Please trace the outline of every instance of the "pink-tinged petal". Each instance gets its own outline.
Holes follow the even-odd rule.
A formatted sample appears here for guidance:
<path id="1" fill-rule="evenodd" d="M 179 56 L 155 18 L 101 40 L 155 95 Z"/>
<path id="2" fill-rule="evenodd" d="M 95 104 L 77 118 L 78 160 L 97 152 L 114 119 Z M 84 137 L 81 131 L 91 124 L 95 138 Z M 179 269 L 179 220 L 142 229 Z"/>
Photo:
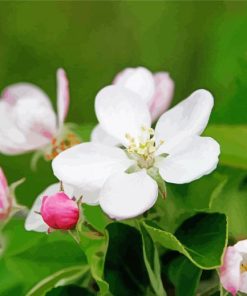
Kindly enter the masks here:
<path id="1" fill-rule="evenodd" d="M 228 247 L 226 251 L 224 256 L 223 265 L 220 269 L 220 279 L 222 286 L 229 292 L 233 294 L 231 295 L 236 295 L 240 288 L 241 278 L 241 274 L 240 267 L 242 259 L 243 259 L 241 255 L 236 251 L 234 247 Z"/>
<path id="2" fill-rule="evenodd" d="M 243 293 L 247 293 L 247 272 L 243 272 L 241 275 L 240 286 L 239 291 Z"/>
<path id="3" fill-rule="evenodd" d="M 162 114 L 167 110 L 172 100 L 174 91 L 174 82 L 170 77 L 168 73 L 164 72 L 160 72 L 155 74 L 154 73 L 155 88 L 154 97 L 153 95 L 152 99 L 149 104 L 149 108 L 151 115 L 152 120 L 153 122 Z"/>
<path id="4" fill-rule="evenodd" d="M 11 96 L 11 104 L 4 98 L 0 100 L 0 116 L 1 120 L 0 131 L 0 151 L 5 154 L 9 154 L 14 155 L 41 148 L 48 144 L 56 132 L 56 117 L 48 97 L 37 87 L 27 84 L 19 84 L 8 87 L 4 92 L 6 97 L 6 91 L 10 98 Z"/>
<path id="5" fill-rule="evenodd" d="M 27 83 L 17 83 L 6 88 L 3 92 L 2 103 L 6 103 L 8 110 L 8 114 L 11 118 L 12 122 L 22 129 L 28 129 L 31 121 L 35 121 L 30 119 L 30 114 L 37 119 L 33 124 L 32 129 L 36 132 L 47 138 L 51 138 L 54 132 L 55 128 L 55 115 L 53 111 L 51 103 L 47 95 L 38 87 L 34 85 Z M 38 119 L 38 115 L 45 112 L 47 118 L 41 122 Z M 48 126 L 43 122 L 47 122 L 47 121 L 51 124 Z"/>
<path id="6" fill-rule="evenodd" d="M 60 128 L 63 124 L 68 112 L 69 106 L 70 97 L 69 94 L 69 83 L 67 78 L 66 73 L 63 69 L 59 68 L 57 72 L 57 101 L 58 119 L 58 123 Z"/>
<path id="7" fill-rule="evenodd" d="M 1 102 L 0 100 L 0 116 L 1 120 L 0 129 L 0 152 L 4 154 L 13 155 L 21 153 L 25 151 L 28 151 L 29 147 L 26 137 L 21 130 L 17 127 L 15 123 L 15 119 L 13 115 L 12 109 L 9 104 L 2 100 Z"/>
<path id="8" fill-rule="evenodd" d="M 124 87 L 136 93 L 142 98 L 145 103 L 149 103 L 152 98 L 154 94 L 155 88 L 155 84 L 153 76 L 151 72 L 147 69 L 143 67 L 139 67 L 135 68 L 128 68 L 124 70 L 118 74 L 117 75 L 112 83 L 118 86 Z"/>
<path id="9" fill-rule="evenodd" d="M 5 192 L 9 191 L 8 190 L 8 185 L 7 180 L 2 169 L 0 167 L 0 188 Z"/>
<path id="10" fill-rule="evenodd" d="M 5 88 L 2 93 L 2 99 L 3 99 L 8 103 L 12 105 L 16 103 L 17 101 L 22 99 L 25 98 L 32 98 L 39 101 L 48 102 L 50 101 L 48 96 L 47 95 L 42 89 L 37 86 L 30 83 L 16 83 Z"/>
<path id="11" fill-rule="evenodd" d="M 42 102 L 35 100 L 32 98 L 27 98 L 18 101 L 13 108 L 13 114 L 16 124 L 24 133 L 26 136 L 30 132 L 37 134 L 49 140 L 55 135 L 57 130 L 56 125 L 56 116 L 51 106 L 50 102 Z"/>
<path id="12" fill-rule="evenodd" d="M 10 211 L 11 207 L 11 199 L 10 199 L 8 186 L 6 178 L 2 169 L 0 167 L 0 220 L 4 220 L 8 215 Z"/>

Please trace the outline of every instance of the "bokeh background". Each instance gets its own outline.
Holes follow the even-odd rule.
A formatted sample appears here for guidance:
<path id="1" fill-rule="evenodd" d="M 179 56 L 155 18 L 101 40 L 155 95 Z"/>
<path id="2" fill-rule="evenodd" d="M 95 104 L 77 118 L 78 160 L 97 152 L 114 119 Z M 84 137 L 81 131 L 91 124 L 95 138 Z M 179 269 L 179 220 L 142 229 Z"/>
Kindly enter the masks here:
<path id="1" fill-rule="evenodd" d="M 124 1 L 114 2 L 66 2 L 58 1 L 46 2 L 10 1 L 0 3 L 0 90 L 9 84 L 24 81 L 35 83 L 45 90 L 55 105 L 56 91 L 55 71 L 59 66 L 66 69 L 70 82 L 71 104 L 67 121 L 83 124 L 92 124 L 96 122 L 94 111 L 94 99 L 98 90 L 111 82 L 115 74 L 126 67 L 144 66 L 153 71 L 168 71 L 175 82 L 176 87 L 173 104 L 184 98 L 197 88 L 206 88 L 212 92 L 216 101 L 215 108 L 211 118 L 211 123 L 247 124 L 247 2 L 225 1 L 210 2 L 180 2 L 170 1 L 130 2 Z M 30 154 L 23 157 L 10 157 L 0 156 L 0 164 L 5 170 L 10 182 L 25 176 L 27 178 L 25 186 L 21 186 L 18 190 L 24 204 L 30 205 L 35 196 L 47 185 L 54 181 L 49 164 L 40 161 L 38 172 L 30 172 Z"/>

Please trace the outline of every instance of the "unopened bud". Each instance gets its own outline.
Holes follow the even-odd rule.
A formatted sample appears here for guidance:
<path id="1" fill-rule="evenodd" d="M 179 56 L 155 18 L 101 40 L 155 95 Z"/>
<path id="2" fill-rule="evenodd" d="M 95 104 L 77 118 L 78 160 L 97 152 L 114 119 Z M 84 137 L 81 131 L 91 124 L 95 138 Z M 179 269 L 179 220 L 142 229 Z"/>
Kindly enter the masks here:
<path id="1" fill-rule="evenodd" d="M 76 202 L 72 199 L 67 196 L 64 192 L 60 192 L 50 196 L 44 196 L 42 201 L 41 212 L 42 217 L 45 223 L 49 226 L 54 229 L 62 229 L 64 230 L 73 229 L 76 225 L 79 219 L 79 215 L 80 215 L 78 206 Z"/>
<path id="2" fill-rule="evenodd" d="M 11 200 L 9 193 L 9 190 L 6 178 L 1 168 L 0 169 L 0 220 L 5 220 L 9 215 L 11 208 L 12 203 Z"/>

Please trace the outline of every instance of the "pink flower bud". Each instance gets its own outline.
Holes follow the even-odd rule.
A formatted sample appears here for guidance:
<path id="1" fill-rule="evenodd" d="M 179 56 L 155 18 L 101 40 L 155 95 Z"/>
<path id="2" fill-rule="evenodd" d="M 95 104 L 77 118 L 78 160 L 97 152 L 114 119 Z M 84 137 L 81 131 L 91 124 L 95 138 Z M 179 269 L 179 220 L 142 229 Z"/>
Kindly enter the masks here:
<path id="1" fill-rule="evenodd" d="M 75 227 L 78 221 L 79 217 L 79 209 L 77 203 L 66 195 L 65 193 L 60 192 L 50 196 L 44 196 L 42 200 L 41 213 L 43 219 L 45 223 L 49 226 L 54 229 L 61 229 L 66 230 L 71 229 Z"/>
<path id="2" fill-rule="evenodd" d="M 12 203 L 9 194 L 9 190 L 6 178 L 1 168 L 0 169 L 0 220 L 5 220 L 8 216 L 10 212 Z"/>

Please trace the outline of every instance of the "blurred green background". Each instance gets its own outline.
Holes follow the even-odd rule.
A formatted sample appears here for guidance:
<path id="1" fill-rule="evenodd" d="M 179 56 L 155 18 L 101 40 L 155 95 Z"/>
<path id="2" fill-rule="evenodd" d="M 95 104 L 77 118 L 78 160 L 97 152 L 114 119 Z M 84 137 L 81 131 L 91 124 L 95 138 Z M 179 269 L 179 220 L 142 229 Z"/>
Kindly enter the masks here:
<path id="1" fill-rule="evenodd" d="M 184 98 L 197 88 L 207 88 L 213 93 L 216 102 L 210 123 L 247 124 L 247 2 L 177 2 L 173 1 L 167 2 L 129 2 L 125 1 L 113 2 L 64 2 L 60 1 L 44 2 L 0 2 L 0 89 L 11 83 L 27 81 L 37 84 L 47 92 L 55 106 L 56 90 L 55 70 L 62 66 L 67 72 L 70 82 L 71 104 L 67 121 L 82 124 L 97 123 L 94 111 L 94 99 L 98 90 L 111 82 L 116 73 L 126 67 L 144 66 L 153 71 L 168 71 L 175 82 L 176 88 L 173 104 Z M 30 166 L 31 153 L 22 157 L 12 157 L 0 156 L 0 164 L 4 169 L 11 183 L 25 176 L 27 182 L 17 190 L 19 202 L 30 205 L 39 192 L 47 185 L 54 181 L 49 163 L 39 162 L 38 171 L 31 173 Z"/>

